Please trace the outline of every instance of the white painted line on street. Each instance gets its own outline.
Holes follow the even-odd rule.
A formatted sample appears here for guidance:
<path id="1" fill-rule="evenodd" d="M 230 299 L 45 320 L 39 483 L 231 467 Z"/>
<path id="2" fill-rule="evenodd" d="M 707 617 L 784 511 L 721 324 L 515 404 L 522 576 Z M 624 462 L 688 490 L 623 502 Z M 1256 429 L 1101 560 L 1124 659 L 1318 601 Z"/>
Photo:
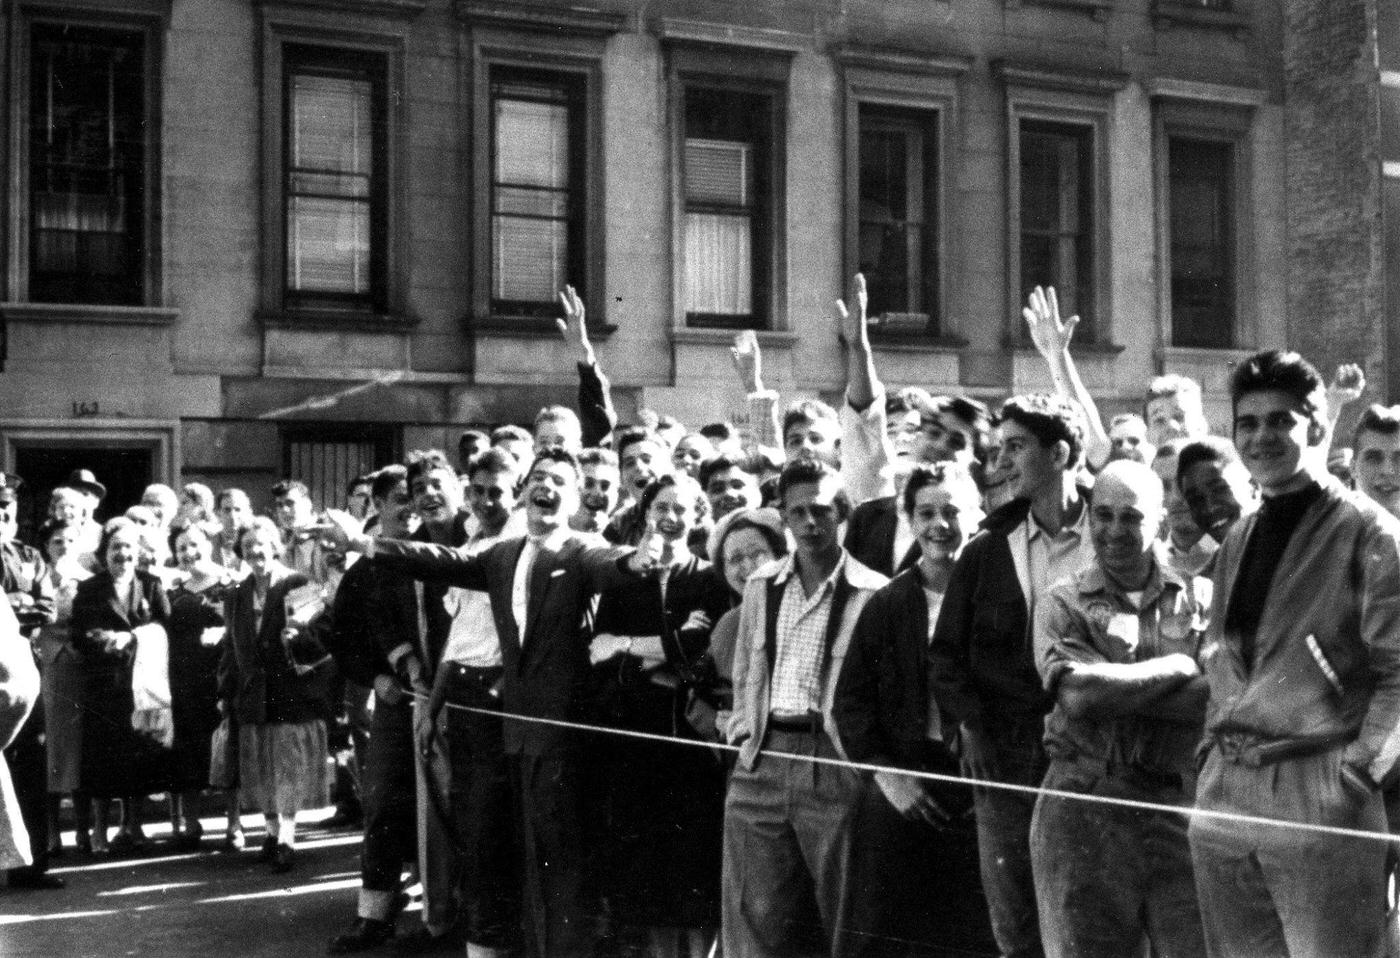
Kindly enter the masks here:
<path id="1" fill-rule="evenodd" d="M 196 904 L 210 904 L 273 898 L 357 889 L 360 887 L 360 878 L 357 876 L 352 878 L 331 882 L 240 894 L 235 894 L 197 900 Z"/>
<path id="2" fill-rule="evenodd" d="M 97 892 L 97 897 L 107 897 L 145 894 L 155 892 L 164 892 L 177 889 L 200 887 L 210 883 L 204 881 L 196 881 L 192 882 L 174 882 L 159 884 L 139 886 L 132 886 L 124 888 Z"/>

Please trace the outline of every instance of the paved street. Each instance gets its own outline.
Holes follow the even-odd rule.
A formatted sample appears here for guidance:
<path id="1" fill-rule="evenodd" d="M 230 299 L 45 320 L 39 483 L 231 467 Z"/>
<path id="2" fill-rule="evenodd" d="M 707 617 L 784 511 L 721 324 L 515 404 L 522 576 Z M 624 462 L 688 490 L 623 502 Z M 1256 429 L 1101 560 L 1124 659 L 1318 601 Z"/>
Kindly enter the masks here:
<path id="1" fill-rule="evenodd" d="M 150 958 L 322 955 L 326 939 L 352 919 L 358 883 L 359 833 L 307 828 L 299 838 L 297 867 L 288 875 L 274 875 L 256 859 L 261 827 L 249 832 L 248 848 L 237 854 L 221 853 L 223 818 L 206 818 L 205 852 L 197 854 L 166 854 L 158 841 L 152 854 L 142 858 L 94 862 L 68 853 L 52 870 L 69 881 L 67 890 L 51 892 L 0 892 L 0 954 L 6 958 L 112 958 L 117 955 Z M 250 815 L 244 821 L 250 826 L 258 820 Z"/>
<path id="2" fill-rule="evenodd" d="M 260 816 L 244 816 L 249 844 L 240 854 L 221 853 L 224 820 L 218 816 L 204 818 L 204 849 L 196 854 L 169 853 L 165 826 L 146 826 L 155 843 L 151 853 L 141 858 L 101 860 L 78 858 L 72 850 L 72 832 L 64 834 L 67 853 L 51 870 L 68 881 L 66 890 L 49 892 L 11 891 L 0 886 L 0 958 L 201 958 L 295 956 L 303 958 L 324 955 L 327 940 L 352 922 L 359 879 L 359 832 L 323 829 L 313 822 L 299 828 L 297 867 L 287 875 L 274 875 L 256 857 L 262 834 Z M 983 919 L 979 894 L 976 919 L 955 922 L 929 958 L 983 958 L 994 953 Z M 972 859 L 957 866 L 965 881 L 975 883 L 975 864 Z M 418 904 L 414 903 L 399 928 L 410 931 Z M 387 945 L 369 954 L 393 955 Z M 325 817 L 332 811 L 327 809 L 310 817 Z"/>

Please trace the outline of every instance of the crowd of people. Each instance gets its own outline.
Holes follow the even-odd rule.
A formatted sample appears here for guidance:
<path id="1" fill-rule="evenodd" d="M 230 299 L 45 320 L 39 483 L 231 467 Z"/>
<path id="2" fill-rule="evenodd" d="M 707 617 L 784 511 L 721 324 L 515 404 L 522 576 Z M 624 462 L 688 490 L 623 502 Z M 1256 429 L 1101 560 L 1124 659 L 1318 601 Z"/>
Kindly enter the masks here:
<path id="1" fill-rule="evenodd" d="M 1348 447 L 1332 439 L 1340 409 L 1365 393 L 1360 369 L 1342 366 L 1331 386 L 1296 352 L 1261 351 L 1232 370 L 1230 437 L 1210 436 L 1198 383 L 1170 374 L 1150 383 L 1141 410 L 1104 420 L 1077 372 L 1053 290 L 1035 290 L 1023 314 L 1055 389 L 1006 398 L 994 412 L 976 398 L 884 387 L 872 358 L 861 277 L 837 311 L 848 364 L 840 409 L 766 389 L 757 338 L 740 332 L 732 352 L 748 421 L 688 427 L 650 411 L 620 425 L 577 295 L 564 291 L 559 329 L 578 357 L 578 407 L 547 406 L 531 424 L 463 433 L 456 457 L 425 449 L 353 481 L 342 509 L 319 510 L 301 481 L 277 482 L 270 516 L 255 516 L 244 490 L 150 486 L 140 505 L 100 527 L 91 518 L 106 489 L 86 470 L 55 491 L 34 548 L 16 542 L 17 477 L 0 485 L 0 556 L 9 606 L 0 606 L 0 732 L 14 789 L 0 763 L 0 860 L 11 888 L 51 888 L 60 798 L 71 798 L 78 855 L 139 853 L 144 795 L 167 793 L 173 842 L 201 849 L 201 801 L 222 796 L 227 849 L 243 849 L 243 810 L 264 816 L 261 856 L 276 873 L 295 869 L 297 814 L 339 800 L 364 830 L 356 914 L 328 952 L 461 950 L 472 956 L 932 955 L 954 953 L 949 926 L 1007 956 L 1377 956 L 1387 953 L 1400 801 L 1400 407 L 1366 409 Z M 410 880 L 422 887 L 421 917 L 401 928 Z"/>

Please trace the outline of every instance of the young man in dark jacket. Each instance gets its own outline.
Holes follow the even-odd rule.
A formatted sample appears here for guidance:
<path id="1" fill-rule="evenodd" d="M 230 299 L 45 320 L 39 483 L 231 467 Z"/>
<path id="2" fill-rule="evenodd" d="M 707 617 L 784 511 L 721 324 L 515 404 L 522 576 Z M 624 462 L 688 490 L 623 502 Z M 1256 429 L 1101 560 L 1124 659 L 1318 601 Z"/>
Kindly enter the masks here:
<path id="1" fill-rule="evenodd" d="M 1004 404 L 998 418 L 999 450 L 996 467 L 1014 489 L 1014 500 L 990 515 L 954 567 L 930 648 L 930 681 L 934 697 L 958 724 L 957 735 L 964 775 L 981 780 L 1039 787 L 1047 766 L 1042 742 L 1043 720 L 1051 704 L 1035 667 L 1031 632 L 1035 603 L 1056 581 L 1080 571 L 1094 556 L 1087 523 L 1086 493 L 1074 483 L 1083 453 L 1084 430 L 1079 409 L 1065 399 L 1038 394 L 1014 397 Z M 1029 833 L 1035 795 L 981 786 L 973 794 L 983 883 L 998 948 L 1008 958 L 1042 954 L 1029 852 Z"/>

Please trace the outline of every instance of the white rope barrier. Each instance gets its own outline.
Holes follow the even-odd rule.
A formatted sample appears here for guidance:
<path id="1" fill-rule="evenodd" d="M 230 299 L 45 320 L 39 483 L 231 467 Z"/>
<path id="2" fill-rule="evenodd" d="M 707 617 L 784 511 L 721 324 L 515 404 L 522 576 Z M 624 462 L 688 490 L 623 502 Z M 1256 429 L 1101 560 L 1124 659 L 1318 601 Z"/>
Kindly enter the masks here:
<path id="1" fill-rule="evenodd" d="M 1367 839 L 1390 843 L 1400 842 L 1400 835 L 1223 811 L 1098 795 L 991 780 L 973 779 L 958 776 L 763 749 L 762 756 L 842 767 L 857 771 L 898 775 L 934 782 L 1053 797 L 1096 804 L 1209 819 L 1240 824 L 1261 825 L 1335 837 Z M 740 746 L 550 718 L 509 713 L 447 702 L 445 707 L 471 713 L 580 731 L 713 750 L 740 752 Z M 421 693 L 413 693 L 416 698 L 426 699 Z"/>

